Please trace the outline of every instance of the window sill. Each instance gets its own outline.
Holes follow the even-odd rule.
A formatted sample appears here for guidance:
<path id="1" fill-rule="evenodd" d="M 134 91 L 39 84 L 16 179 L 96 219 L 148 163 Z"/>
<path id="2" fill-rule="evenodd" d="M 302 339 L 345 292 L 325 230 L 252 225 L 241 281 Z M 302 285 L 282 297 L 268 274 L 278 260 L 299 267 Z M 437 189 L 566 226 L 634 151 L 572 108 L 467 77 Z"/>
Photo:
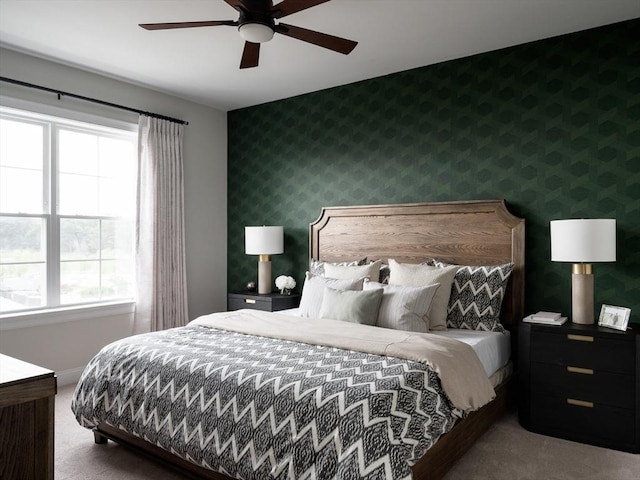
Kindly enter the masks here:
<path id="1" fill-rule="evenodd" d="M 135 311 L 135 301 L 118 302 L 60 308 L 45 310 L 40 310 L 36 312 L 24 312 L 13 314 L 7 314 L 0 316 L 0 331 L 12 330 L 14 329 L 25 328 L 91 319 L 111 316 L 131 314 Z"/>

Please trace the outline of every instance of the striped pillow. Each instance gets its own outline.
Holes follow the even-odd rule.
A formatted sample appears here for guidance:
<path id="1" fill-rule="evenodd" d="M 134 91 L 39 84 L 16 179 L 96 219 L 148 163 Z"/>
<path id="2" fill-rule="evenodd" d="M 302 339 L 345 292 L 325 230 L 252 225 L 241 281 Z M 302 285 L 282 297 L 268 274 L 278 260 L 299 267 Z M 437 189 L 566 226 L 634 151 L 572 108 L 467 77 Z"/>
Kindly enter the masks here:
<path id="1" fill-rule="evenodd" d="M 428 319 L 427 314 L 439 284 L 435 284 L 419 287 L 381 284 L 377 282 L 365 281 L 364 290 L 383 289 L 382 300 L 378 312 L 376 325 L 380 327 L 406 331 L 423 332 L 428 332 Z"/>
<path id="2" fill-rule="evenodd" d="M 429 330 L 438 331 L 447 329 L 447 307 L 449 303 L 452 282 L 457 270 L 456 266 L 445 268 L 440 268 L 423 264 L 408 264 L 396 262 L 394 259 L 389 259 L 390 273 L 389 284 L 393 285 L 412 286 L 425 286 L 439 283 L 440 287 L 437 291 L 431 305 L 428 315 L 429 318 L 428 325 Z"/>

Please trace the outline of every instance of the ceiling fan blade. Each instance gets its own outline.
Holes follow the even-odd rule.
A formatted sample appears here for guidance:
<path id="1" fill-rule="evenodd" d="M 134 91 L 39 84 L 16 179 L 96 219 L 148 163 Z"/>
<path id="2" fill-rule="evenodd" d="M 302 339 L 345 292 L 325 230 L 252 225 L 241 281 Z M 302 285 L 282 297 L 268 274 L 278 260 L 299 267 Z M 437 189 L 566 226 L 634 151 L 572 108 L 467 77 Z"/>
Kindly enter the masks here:
<path id="1" fill-rule="evenodd" d="M 224 0 L 225 2 L 235 9 L 239 11 L 243 9 L 244 9 L 244 5 L 242 4 L 241 0 Z"/>
<path id="2" fill-rule="evenodd" d="M 147 30 L 157 30 L 170 29 L 187 28 L 198 27 L 217 26 L 222 25 L 235 26 L 239 25 L 237 21 L 227 20 L 229 21 L 207 21 L 185 22 L 156 23 L 144 24 L 139 24 L 139 26 Z"/>
<path id="3" fill-rule="evenodd" d="M 292 14 L 305 9 L 310 8 L 323 3 L 330 1 L 331 0 L 284 0 L 278 4 L 273 6 L 272 10 L 274 13 L 273 18 L 281 18 Z"/>
<path id="4" fill-rule="evenodd" d="M 260 47 L 260 43 L 245 42 L 244 49 L 240 65 L 240 69 L 251 68 L 258 66 Z"/>
<path id="5" fill-rule="evenodd" d="M 323 33 L 286 24 L 280 23 L 276 28 L 276 32 L 303 41 L 341 53 L 347 55 L 355 48 L 357 42 Z"/>

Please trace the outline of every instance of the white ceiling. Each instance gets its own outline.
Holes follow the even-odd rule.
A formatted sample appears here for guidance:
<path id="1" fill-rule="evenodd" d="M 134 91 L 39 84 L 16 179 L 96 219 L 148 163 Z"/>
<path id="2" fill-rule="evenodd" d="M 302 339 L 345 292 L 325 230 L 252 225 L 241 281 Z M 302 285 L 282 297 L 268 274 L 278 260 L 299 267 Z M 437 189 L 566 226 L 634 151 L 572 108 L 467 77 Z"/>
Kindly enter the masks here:
<path id="1" fill-rule="evenodd" d="M 640 0 L 334 0 L 283 18 L 286 23 L 358 41 L 355 51 L 347 56 L 277 34 L 271 42 L 262 45 L 259 67 L 243 70 L 238 68 L 244 44 L 234 27 L 223 26 L 146 32 L 138 23 L 237 19 L 237 12 L 222 0 L 0 0 L 0 46 L 28 53 L 127 81 L 225 110 L 245 107 L 488 51 L 625 20 L 640 17 Z M 64 86 L 44 85 L 55 89 Z"/>

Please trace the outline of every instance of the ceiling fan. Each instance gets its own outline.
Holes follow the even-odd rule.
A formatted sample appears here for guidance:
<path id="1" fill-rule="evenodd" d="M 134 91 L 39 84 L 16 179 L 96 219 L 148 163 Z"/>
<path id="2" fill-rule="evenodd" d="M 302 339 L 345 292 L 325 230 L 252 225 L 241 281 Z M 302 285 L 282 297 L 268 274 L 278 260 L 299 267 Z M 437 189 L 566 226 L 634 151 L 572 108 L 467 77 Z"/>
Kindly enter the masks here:
<path id="1" fill-rule="evenodd" d="M 149 30 L 156 30 L 213 26 L 233 26 L 238 27 L 239 34 L 245 40 L 245 44 L 240 65 L 241 69 L 256 67 L 259 60 L 260 44 L 271 40 L 274 34 L 278 33 L 334 51 L 347 55 L 355 48 L 357 42 L 315 31 L 282 23 L 275 21 L 284 17 L 326 2 L 331 0 L 284 0 L 274 6 L 272 0 L 223 0 L 240 13 L 239 20 L 205 21 L 139 24 L 143 28 Z"/>

